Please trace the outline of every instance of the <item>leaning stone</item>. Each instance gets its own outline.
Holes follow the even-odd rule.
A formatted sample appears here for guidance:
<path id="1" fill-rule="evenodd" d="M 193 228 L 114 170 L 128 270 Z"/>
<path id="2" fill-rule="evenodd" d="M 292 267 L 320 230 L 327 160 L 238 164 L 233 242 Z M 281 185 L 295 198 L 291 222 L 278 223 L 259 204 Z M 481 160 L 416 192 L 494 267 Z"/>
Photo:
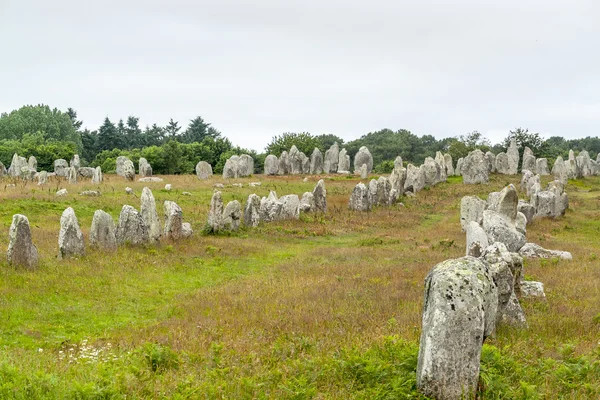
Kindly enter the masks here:
<path id="1" fill-rule="evenodd" d="M 551 250 L 545 249 L 538 245 L 533 243 L 526 243 L 519 251 L 520 255 L 525 258 L 540 258 L 549 259 L 556 258 L 571 261 L 573 257 L 570 252 L 555 250 Z"/>
<path id="2" fill-rule="evenodd" d="M 164 229 L 164 238 L 175 241 L 180 239 L 183 235 L 182 228 L 183 221 L 182 210 L 175 202 L 171 201 L 165 201 L 163 207 L 165 220 Z"/>
<path id="3" fill-rule="evenodd" d="M 260 223 L 260 208 L 261 202 L 260 197 L 255 194 L 250 194 L 244 208 L 244 225 L 250 227 L 257 227 Z"/>
<path id="4" fill-rule="evenodd" d="M 498 292 L 488 266 L 477 258 L 465 257 L 446 261 L 437 265 L 430 271 L 425 280 L 425 296 L 423 309 L 422 328 L 417 368 L 417 389 L 426 396 L 438 399 L 458 399 L 475 397 L 479 376 L 481 351 L 484 340 L 494 332 L 498 302 Z"/>
<path id="5" fill-rule="evenodd" d="M 233 231 L 239 230 L 240 223 L 241 217 L 241 205 L 238 200 L 234 200 L 229 202 L 224 209 L 223 214 L 222 221 L 223 229 Z"/>
<path id="6" fill-rule="evenodd" d="M 21 266 L 30 269 L 35 269 L 38 265 L 38 251 L 32 240 L 30 225 L 27 217 L 20 214 L 14 214 L 9 231 L 9 243 L 7 253 L 7 260 L 10 265 Z"/>
<path id="7" fill-rule="evenodd" d="M 207 223 L 209 228 L 213 232 L 220 232 L 223 228 L 223 212 L 224 206 L 221 194 L 222 193 L 218 191 L 214 191 L 213 195 L 211 200 Z"/>
<path id="8" fill-rule="evenodd" d="M 155 242 L 159 240 L 161 235 L 161 226 L 156 206 L 156 202 L 151 190 L 147 186 L 142 189 L 141 199 L 140 214 L 148 232 L 149 240 Z"/>
<path id="9" fill-rule="evenodd" d="M 470 221 L 467 226 L 466 233 L 466 256 L 480 257 L 484 251 L 489 245 L 486 233 L 483 229 L 478 223 L 474 221 Z"/>
<path id="10" fill-rule="evenodd" d="M 136 245 L 143 245 L 148 244 L 150 239 L 149 237 L 148 230 L 140 213 L 133 207 L 128 205 L 124 205 L 119 216 L 116 234 L 117 243 L 120 247 L 125 244 Z"/>
<path id="11" fill-rule="evenodd" d="M 352 193 L 350 199 L 349 205 L 349 209 L 356 211 L 371 211 L 371 205 L 369 197 L 369 189 L 362 183 L 357 184 Z"/>
<path id="12" fill-rule="evenodd" d="M 66 189 L 61 189 L 57 191 L 56 194 L 57 197 L 62 197 L 67 195 L 68 193 Z"/>
<path id="13" fill-rule="evenodd" d="M 462 230 L 466 231 L 469 225 L 469 223 L 473 221 L 479 225 L 481 225 L 483 221 L 483 213 L 487 206 L 487 202 L 483 200 L 476 196 L 465 196 L 461 199 L 460 212 L 460 221 Z"/>
<path id="14" fill-rule="evenodd" d="M 107 251 L 113 252 L 117 250 L 116 231 L 115 225 L 112 217 L 107 213 L 102 210 L 96 210 L 93 217 L 89 238 L 90 247 L 95 247 Z"/>
<path id="15" fill-rule="evenodd" d="M 83 234 L 79 226 L 78 221 L 73 208 L 69 207 L 63 213 L 60 220 L 60 224 L 61 226 L 58 239 L 59 250 L 58 259 L 85 256 L 85 250 Z"/>
<path id="16" fill-rule="evenodd" d="M 327 212 L 327 192 L 325 188 L 325 184 L 323 178 L 317 182 L 314 188 L 312 193 L 314 201 L 315 206 L 314 207 L 314 211 L 325 213 Z"/>
<path id="17" fill-rule="evenodd" d="M 48 178 L 48 173 L 45 171 L 41 171 L 38 176 L 38 185 L 42 185 L 47 184 Z"/>

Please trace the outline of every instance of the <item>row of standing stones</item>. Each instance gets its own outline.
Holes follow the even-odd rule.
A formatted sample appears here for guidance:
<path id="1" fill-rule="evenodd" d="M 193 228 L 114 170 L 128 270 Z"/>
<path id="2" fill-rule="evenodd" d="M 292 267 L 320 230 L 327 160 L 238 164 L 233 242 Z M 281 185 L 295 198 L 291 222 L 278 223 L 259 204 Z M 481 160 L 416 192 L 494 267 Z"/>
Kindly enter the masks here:
<path id="1" fill-rule="evenodd" d="M 523 329 L 527 329 L 527 321 L 518 299 L 529 297 L 545 299 L 543 283 L 523 280 L 523 258 L 557 258 L 572 261 L 572 254 L 562 251 L 548 250 L 526 240 L 526 226 L 533 218 L 550 216 L 543 212 L 538 212 L 518 198 L 517 188 L 510 184 L 500 192 L 490 193 L 486 201 L 474 196 L 465 196 L 461 201 L 460 223 L 467 236 L 466 256 L 458 259 L 447 260 L 435 266 L 426 277 L 421 335 L 417 369 L 417 387 L 425 395 L 433 398 L 450 400 L 468 398 L 475 398 L 479 379 L 481 349 L 486 338 L 494 334 L 497 327 L 504 324 Z M 560 181 L 553 181 L 548 190 L 556 194 L 554 207 L 555 216 L 562 215 L 568 205 L 568 199 Z"/>
<path id="2" fill-rule="evenodd" d="M 164 226 L 161 225 L 152 191 L 145 186 L 142 191 L 140 212 L 130 205 L 123 205 L 116 227 L 111 216 L 102 210 L 97 210 L 94 214 L 89 236 L 90 246 L 106 251 L 116 251 L 119 245 L 146 245 L 159 242 L 161 238 L 174 241 L 191 236 L 193 231 L 190 223 L 184 222 L 181 208 L 173 201 L 165 201 L 163 206 L 164 212 Z M 244 209 L 244 225 L 255 228 L 262 222 L 299 218 L 300 211 L 327 212 L 326 191 L 324 181 L 320 179 L 312 192 L 305 192 L 301 199 L 296 195 L 287 195 L 280 198 L 272 191 L 268 197 L 259 198 L 255 193 L 250 195 Z M 33 243 L 28 217 L 17 213 L 13 218 L 9 233 L 9 244 L 7 254 L 8 264 L 33 269 L 38 265 L 38 251 Z M 85 242 L 74 209 L 69 206 L 61 215 L 58 241 L 59 259 L 85 256 Z M 212 197 L 207 223 L 211 232 L 230 230 L 235 231 L 239 229 L 242 216 L 240 203 L 236 200 L 229 203 L 224 207 L 220 192 L 216 191 Z"/>

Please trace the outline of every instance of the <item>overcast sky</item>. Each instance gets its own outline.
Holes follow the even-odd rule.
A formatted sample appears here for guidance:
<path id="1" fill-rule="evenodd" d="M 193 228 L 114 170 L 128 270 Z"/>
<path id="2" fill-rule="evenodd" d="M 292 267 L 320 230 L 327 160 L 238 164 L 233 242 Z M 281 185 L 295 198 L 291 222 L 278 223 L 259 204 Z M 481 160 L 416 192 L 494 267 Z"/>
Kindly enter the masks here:
<path id="1" fill-rule="evenodd" d="M 273 136 L 285 132 L 332 133 L 349 140 L 382 128 L 407 129 L 418 135 L 431 134 L 440 138 L 478 130 L 497 143 L 516 125 L 547 135 L 557 135 L 569 138 L 600 135 L 600 2 L 596 0 L 458 0 L 454 1 L 352 0 L 252 0 L 184 1 L 128 0 L 112 1 L 52 0 L 0 0 L 0 39 L 2 46 L 0 61 L 0 111 L 10 111 L 26 104 L 44 103 L 62 109 L 73 107 L 89 129 L 96 129 L 107 115 L 114 121 L 132 115 L 140 117 L 142 125 L 157 123 L 163 125 L 172 117 L 183 125 L 198 114 L 238 145 L 261 150 Z"/>

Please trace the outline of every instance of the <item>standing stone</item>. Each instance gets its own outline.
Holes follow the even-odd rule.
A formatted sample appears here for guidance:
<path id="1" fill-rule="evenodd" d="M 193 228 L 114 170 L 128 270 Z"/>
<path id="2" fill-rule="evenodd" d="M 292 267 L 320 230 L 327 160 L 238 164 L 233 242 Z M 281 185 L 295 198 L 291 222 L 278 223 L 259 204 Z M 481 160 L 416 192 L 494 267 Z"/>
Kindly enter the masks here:
<path id="1" fill-rule="evenodd" d="M 351 166 L 350 157 L 347 153 L 346 149 L 344 148 L 339 152 L 338 173 L 349 174 Z"/>
<path id="2" fill-rule="evenodd" d="M 98 166 L 94 169 L 94 173 L 92 177 L 92 183 L 97 184 L 99 184 L 103 182 L 103 176 L 102 171 L 100 166 Z"/>
<path id="3" fill-rule="evenodd" d="M 507 150 L 508 164 L 508 169 L 509 175 L 515 175 L 518 173 L 519 159 L 519 153 L 516 141 L 516 139 L 512 138 L 509 146 Z"/>
<path id="4" fill-rule="evenodd" d="M 154 242 L 159 241 L 161 234 L 161 226 L 156 206 L 156 202 L 151 190 L 147 186 L 142 189 L 140 213 L 146 227 L 150 241 Z M 166 212 L 166 203 L 165 205 L 165 214 Z M 165 230 L 166 228 L 166 221 L 165 223 Z"/>
<path id="5" fill-rule="evenodd" d="M 56 176 L 63 177 L 67 177 L 69 173 L 69 167 L 67 161 L 63 159 L 58 159 L 54 161 L 54 172 Z"/>
<path id="6" fill-rule="evenodd" d="M 165 201 L 163 206 L 165 221 L 164 230 L 164 234 L 165 238 L 175 241 L 183 237 L 182 227 L 183 221 L 182 210 L 175 202 L 171 201 Z"/>
<path id="7" fill-rule="evenodd" d="M 388 178 L 384 177 L 379 177 L 377 181 L 377 201 L 376 199 L 377 204 L 385 206 L 390 205 L 390 201 L 392 197 L 391 194 L 391 184 Z"/>
<path id="8" fill-rule="evenodd" d="M 367 179 L 368 177 L 368 166 L 365 164 L 363 164 L 360 169 L 360 175 L 361 179 Z"/>
<path id="9" fill-rule="evenodd" d="M 83 178 L 93 178 L 94 173 L 95 169 L 90 167 L 80 167 L 78 170 L 78 176 L 82 177 Z"/>
<path id="10" fill-rule="evenodd" d="M 458 176 L 462 176 L 462 168 L 464 161 L 464 157 L 463 159 L 462 157 L 457 160 L 457 165 L 455 170 L 455 174 Z"/>
<path id="11" fill-rule="evenodd" d="M 254 172 L 254 161 L 252 157 L 246 154 L 242 154 L 239 158 L 238 171 L 238 176 L 236 177 L 246 177 L 250 176 L 255 173 Z"/>
<path id="12" fill-rule="evenodd" d="M 485 249 L 489 246 L 487 235 L 483 229 L 478 223 L 474 221 L 470 221 L 467 226 L 466 231 L 466 256 L 480 257 L 483 253 Z"/>
<path id="13" fill-rule="evenodd" d="M 536 169 L 538 175 L 545 176 L 550 175 L 550 172 L 548 166 L 548 162 L 546 158 L 540 158 L 536 160 L 536 165 L 535 169 Z"/>
<path id="14" fill-rule="evenodd" d="M 69 184 L 77 184 L 77 179 L 78 173 L 77 169 L 73 166 L 69 168 L 69 172 L 68 179 Z"/>
<path id="15" fill-rule="evenodd" d="M 535 215 L 536 211 L 534 206 L 528 203 L 523 200 L 519 200 L 518 203 L 517 209 L 519 213 L 521 213 L 525 216 L 527 223 L 531 223 L 532 222 Z"/>
<path id="16" fill-rule="evenodd" d="M 291 173 L 291 167 L 288 153 L 287 151 L 283 151 L 280 156 L 278 160 L 278 175 L 285 175 Z"/>
<path id="17" fill-rule="evenodd" d="M 208 179 L 212 177 L 213 173 L 211 165 L 205 161 L 201 161 L 199 162 L 198 162 L 195 168 L 196 174 L 198 179 L 201 180 Z"/>
<path id="18" fill-rule="evenodd" d="M 38 185 L 42 185 L 47 184 L 48 176 L 47 172 L 45 171 L 41 171 L 38 176 Z"/>
<path id="19" fill-rule="evenodd" d="M 329 173 L 335 173 L 338 171 L 339 155 L 339 147 L 336 141 L 325 153 L 324 160 L 324 173 L 328 174 Z"/>
<path id="20" fill-rule="evenodd" d="M 566 165 L 561 156 L 558 156 L 555 161 L 553 165 L 552 172 L 552 174 L 556 180 L 558 180 L 565 184 L 567 183 L 569 178 L 567 170 Z"/>
<path id="21" fill-rule="evenodd" d="M 7 171 L 5 166 L 1 161 L 0 164 L 0 177 L 3 177 L 7 175 Z"/>
<path id="22" fill-rule="evenodd" d="M 238 178 L 239 174 L 239 157 L 234 155 L 227 160 L 224 166 L 222 175 L 223 179 L 233 179 Z"/>
<path id="23" fill-rule="evenodd" d="M 405 191 L 411 191 L 412 193 L 416 193 L 422 190 L 425 186 L 425 177 L 423 169 L 424 168 L 416 167 L 412 164 L 407 165 L 406 179 L 404 187 Z"/>
<path id="24" fill-rule="evenodd" d="M 152 175 L 152 168 L 151 166 L 145 158 L 141 157 L 138 162 L 138 166 L 139 174 L 142 177 L 151 177 Z"/>
<path id="25" fill-rule="evenodd" d="M 279 170 L 279 162 L 278 158 L 274 155 L 270 154 L 265 158 L 264 167 L 264 174 L 267 175 L 277 175 Z"/>
<path id="26" fill-rule="evenodd" d="M 446 171 L 447 176 L 453 176 L 455 175 L 455 171 L 454 169 L 452 156 L 448 153 L 444 154 L 444 155 Z"/>
<path id="27" fill-rule="evenodd" d="M 290 173 L 295 175 L 302 174 L 303 170 L 303 163 L 305 155 L 297 149 L 298 148 L 293 144 L 288 155 L 291 169 Z"/>
<path id="28" fill-rule="evenodd" d="M 117 175 L 124 177 L 124 168 L 125 162 L 129 160 L 127 157 L 123 156 L 118 156 L 116 160 L 116 169 L 115 171 Z"/>
<path id="29" fill-rule="evenodd" d="M 124 205 L 120 214 L 116 234 L 117 243 L 120 247 L 125 244 L 136 245 L 143 245 L 148 244 L 149 240 L 148 230 L 140 213 L 133 207 L 128 205 Z"/>
<path id="30" fill-rule="evenodd" d="M 310 172 L 310 167 L 311 159 L 304 154 L 305 153 L 300 153 L 302 166 L 302 173 L 305 174 L 309 174 Z"/>
<path id="31" fill-rule="evenodd" d="M 426 157 L 423 166 L 424 173 L 425 179 L 425 185 L 432 186 L 436 185 L 437 183 L 441 182 L 441 167 L 434 159 L 430 157 Z"/>
<path id="32" fill-rule="evenodd" d="M 356 211 L 371 211 L 371 205 L 369 195 L 369 190 L 362 182 L 357 184 L 352 193 L 350 199 L 349 205 L 349 209 Z"/>
<path id="33" fill-rule="evenodd" d="M 437 182 L 446 182 L 447 180 L 447 172 L 445 162 L 445 158 L 443 154 L 439 151 L 437 153 L 436 151 L 435 161 L 440 167 L 440 180 Z"/>
<path id="34" fill-rule="evenodd" d="M 281 213 L 283 205 L 283 203 L 277 199 L 276 195 L 272 190 L 268 197 L 263 197 L 261 200 L 259 212 L 261 221 L 267 222 L 274 221 L 280 218 Z"/>
<path id="35" fill-rule="evenodd" d="M 318 148 L 314 148 L 313 152 L 312 152 L 310 164 L 310 169 L 309 173 L 312 174 L 321 174 L 323 171 L 323 155 L 321 152 Z"/>
<path id="36" fill-rule="evenodd" d="M 468 226 L 470 222 L 474 222 L 481 226 L 483 220 L 483 213 L 487 206 L 487 202 L 476 196 L 465 196 L 461 199 L 460 212 L 460 221 L 462 230 L 466 231 Z"/>
<path id="37" fill-rule="evenodd" d="M 113 252 L 117 250 L 116 231 L 115 223 L 110 215 L 102 210 L 96 210 L 93 217 L 89 239 L 90 246 L 98 248 L 107 251 Z"/>
<path id="38" fill-rule="evenodd" d="M 135 179 L 135 168 L 133 163 L 131 160 L 127 159 L 123 164 L 123 169 L 122 167 L 123 174 L 121 175 L 129 181 L 134 181 Z"/>
<path id="39" fill-rule="evenodd" d="M 478 149 L 470 152 L 463 162 L 462 169 L 463 183 L 468 184 L 487 184 L 489 181 L 489 168 L 484 153 Z"/>
<path id="40" fill-rule="evenodd" d="M 208 226 L 212 232 L 220 232 L 223 228 L 223 212 L 224 206 L 221 193 L 220 191 L 215 191 L 212 197 L 208 217 Z"/>
<path id="41" fill-rule="evenodd" d="M 404 192 L 404 187 L 406 180 L 407 174 L 406 170 L 403 166 L 402 160 L 400 156 L 397 156 L 394 163 L 394 168 L 391 173 L 389 179 L 391 184 L 391 188 L 397 192 L 397 195 L 402 195 Z"/>
<path id="42" fill-rule="evenodd" d="M 510 171 L 508 159 L 508 155 L 503 152 L 501 152 L 496 155 L 496 169 L 497 173 L 502 174 L 508 175 Z"/>
<path id="43" fill-rule="evenodd" d="M 79 226 L 78 221 L 73 208 L 69 207 L 63 212 L 60 221 L 61 226 L 58 239 L 59 250 L 58 259 L 79 257 L 85 255 L 85 250 L 83 234 Z"/>
<path id="44" fill-rule="evenodd" d="M 370 152 L 366 146 L 362 146 L 356 154 L 354 160 L 354 172 L 355 174 L 359 172 L 360 168 L 363 164 L 366 164 L 368 168 L 368 172 L 371 173 L 373 168 L 373 158 Z"/>
<path id="45" fill-rule="evenodd" d="M 182 225 L 182 237 L 185 238 L 189 238 L 193 234 L 193 230 L 191 224 L 187 222 L 184 222 Z"/>
<path id="46" fill-rule="evenodd" d="M 459 399 L 475 397 L 479 377 L 481 350 L 484 340 L 494 332 L 498 303 L 498 291 L 487 264 L 476 258 L 469 257 L 445 261 L 437 265 L 430 271 L 425 280 L 425 295 L 422 322 L 422 330 L 417 367 L 417 389 L 426 396 L 438 399 Z"/>
<path id="47" fill-rule="evenodd" d="M 483 227 L 488 237 L 488 243 L 502 242 L 507 247 L 510 252 L 518 252 L 521 247 L 527 242 L 524 234 L 516 230 L 516 215 L 514 223 L 512 222 L 502 214 L 491 210 L 485 210 L 483 216 Z"/>
<path id="48" fill-rule="evenodd" d="M 15 177 L 27 177 L 29 170 L 29 166 L 25 157 L 21 157 L 16 152 L 13 156 L 8 172 L 10 176 Z M 27 168 L 25 173 L 23 173 L 24 168 Z"/>
<path id="49" fill-rule="evenodd" d="M 303 212 L 307 212 L 314 211 L 315 207 L 315 203 L 314 196 L 311 192 L 305 192 L 302 197 L 300 201 L 300 211 Z"/>
<path id="50" fill-rule="evenodd" d="M 312 192 L 313 196 L 315 205 L 314 210 L 319 212 L 326 213 L 327 211 L 327 193 L 325 188 L 325 184 L 323 178 L 317 182 Z"/>
<path id="51" fill-rule="evenodd" d="M 282 204 L 281 212 L 279 218 L 284 220 L 291 219 L 299 219 L 299 214 L 300 200 L 298 196 L 294 194 L 282 196 L 279 200 Z"/>
<path id="52" fill-rule="evenodd" d="M 70 167 L 74 167 L 77 170 L 81 167 L 80 158 L 78 154 L 75 154 L 71 160 L 70 163 Z"/>
<path id="53" fill-rule="evenodd" d="M 373 207 L 378 205 L 378 185 L 377 180 L 373 179 L 371 179 L 369 183 L 368 189 L 369 191 L 369 202 L 372 208 Z"/>
<path id="54" fill-rule="evenodd" d="M 490 174 L 496 172 L 496 156 L 490 151 L 489 151 L 485 153 L 485 158 L 488 166 L 488 170 Z"/>
<path id="55" fill-rule="evenodd" d="M 36 247 L 33 243 L 31 234 L 30 225 L 27 217 L 20 214 L 14 214 L 9 231 L 9 243 L 7 253 L 7 260 L 10 265 L 24 267 L 28 269 L 35 269 L 38 264 L 38 252 Z"/>
<path id="56" fill-rule="evenodd" d="M 229 202 L 224 209 L 222 221 L 223 229 L 233 231 L 239 230 L 240 223 L 241 217 L 241 205 L 238 200 L 234 200 Z"/>
<path id="57" fill-rule="evenodd" d="M 534 173 L 534 174 L 537 173 L 536 164 L 536 159 L 532 151 L 529 147 L 525 147 L 522 163 L 521 171 L 528 170 Z"/>
<path id="58" fill-rule="evenodd" d="M 260 197 L 255 194 L 250 194 L 244 208 L 244 225 L 250 227 L 257 227 L 260 223 L 260 205 L 261 201 Z"/>
<path id="59" fill-rule="evenodd" d="M 37 171 L 37 165 L 38 165 L 36 157 L 32 156 L 30 156 L 28 160 L 28 166 L 31 171 Z"/>

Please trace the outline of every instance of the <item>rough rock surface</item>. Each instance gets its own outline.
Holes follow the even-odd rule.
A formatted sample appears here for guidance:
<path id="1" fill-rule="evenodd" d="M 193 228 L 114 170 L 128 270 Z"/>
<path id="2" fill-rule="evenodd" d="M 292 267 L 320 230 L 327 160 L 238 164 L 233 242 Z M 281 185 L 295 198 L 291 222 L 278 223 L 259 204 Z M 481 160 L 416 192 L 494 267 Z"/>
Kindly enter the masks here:
<path id="1" fill-rule="evenodd" d="M 7 253 L 7 262 L 11 265 L 24 267 L 28 269 L 35 269 L 38 264 L 38 251 L 32 240 L 30 225 L 27 217 L 20 214 L 13 215 L 11 226 L 9 230 L 9 243 Z"/>
<path id="2" fill-rule="evenodd" d="M 319 149 L 315 147 L 311 155 L 310 164 L 310 169 L 309 173 L 312 174 L 321 174 L 323 171 L 323 155 Z"/>
<path id="3" fill-rule="evenodd" d="M 74 167 L 75 169 L 79 169 L 81 165 L 80 158 L 78 154 L 75 154 L 71 160 L 70 163 L 70 167 Z"/>
<path id="4" fill-rule="evenodd" d="M 441 176 L 441 167 L 434 159 L 430 157 L 426 157 L 422 166 L 424 173 L 425 181 L 425 185 L 429 186 L 433 186 L 437 184 L 442 181 Z"/>
<path id="5" fill-rule="evenodd" d="M 417 389 L 426 396 L 438 399 L 456 399 L 469 398 L 475 395 L 479 376 L 481 350 L 484 339 L 494 332 L 498 303 L 498 291 L 487 264 L 474 257 L 465 257 L 446 261 L 437 265 L 430 271 L 425 280 L 425 296 L 423 309 L 422 328 L 417 368 Z"/>
<path id="6" fill-rule="evenodd" d="M 368 172 L 371 173 L 373 168 L 373 158 L 370 152 L 366 146 L 362 146 L 356 154 L 354 160 L 354 173 L 359 173 L 361 165 L 366 164 L 368 169 Z"/>
<path id="7" fill-rule="evenodd" d="M 510 252 L 518 252 L 521 247 L 526 243 L 525 235 L 516 229 L 516 214 L 515 217 L 515 221 L 511 223 L 507 217 L 498 212 L 490 210 L 485 210 L 483 216 L 483 227 L 488 237 L 488 242 L 491 243 L 500 242 L 506 245 L 506 246 Z"/>
<path id="8" fill-rule="evenodd" d="M 488 168 L 489 173 L 493 173 L 496 172 L 496 155 L 495 155 L 490 151 L 489 151 L 485 153 L 485 157 Z"/>
<path id="9" fill-rule="evenodd" d="M 100 166 L 99 166 L 95 168 L 94 173 L 92 177 L 92 183 L 97 184 L 99 184 L 103 182 L 103 176 L 102 171 Z"/>
<path id="10" fill-rule="evenodd" d="M 545 297 L 544 287 L 543 283 L 539 282 L 531 281 L 520 281 L 520 291 L 521 297 L 526 298 L 534 298 L 542 300 L 545 300 L 546 296 Z"/>
<path id="11" fill-rule="evenodd" d="M 12 158 L 11 164 L 8 170 L 8 174 L 13 177 L 23 177 L 23 170 L 29 171 L 29 166 L 25 157 L 19 156 L 16 152 Z M 24 174 L 27 175 L 27 172 Z"/>
<path id="12" fill-rule="evenodd" d="M 555 250 L 551 250 L 545 249 L 537 244 L 531 243 L 526 243 L 519 251 L 520 255 L 525 258 L 544 258 L 546 259 L 557 258 L 569 261 L 573 259 L 572 255 L 570 252 Z"/>
<path id="13" fill-rule="evenodd" d="M 470 221 L 467 226 L 466 231 L 466 256 L 480 257 L 484 251 L 489 245 L 486 233 L 483 229 L 478 223 L 474 221 Z"/>
<path id="14" fill-rule="evenodd" d="M 81 167 L 77 170 L 78 172 L 79 177 L 91 179 L 93 177 L 95 170 L 94 168 L 90 167 Z"/>
<path id="15" fill-rule="evenodd" d="M 246 202 L 244 209 L 244 225 L 250 227 L 255 227 L 259 225 L 261 221 L 260 214 L 260 210 L 261 200 L 259 196 L 255 194 L 250 194 Z"/>
<path id="16" fill-rule="evenodd" d="M 66 177 L 68 176 L 68 172 L 69 166 L 66 160 L 62 159 L 58 159 L 54 161 L 54 172 L 57 176 L 62 177 Z"/>
<path id="17" fill-rule="evenodd" d="M 139 175 L 142 177 L 148 177 L 152 176 L 152 168 L 148 161 L 144 158 L 143 157 L 139 159 L 138 164 Z"/>
<path id="18" fill-rule="evenodd" d="M 405 191 L 411 191 L 413 194 L 424 189 L 425 185 L 425 177 L 423 169 L 424 168 L 416 167 L 412 164 L 408 164 L 406 170 L 406 180 L 404 186 Z"/>
<path id="19" fill-rule="evenodd" d="M 369 195 L 369 189 L 361 182 L 356 185 L 351 195 L 349 205 L 349 209 L 356 211 L 367 211 L 371 210 L 371 205 Z"/>
<path id="20" fill-rule="evenodd" d="M 42 185 L 47 184 L 48 178 L 48 173 L 45 171 L 41 171 L 38 175 L 38 185 Z"/>
<path id="21" fill-rule="evenodd" d="M 534 206 L 522 200 L 519 200 L 517 208 L 518 212 L 522 213 L 526 218 L 528 224 L 532 222 L 535 215 L 536 211 Z"/>
<path id="22" fill-rule="evenodd" d="M 291 166 L 288 153 L 287 151 L 283 151 L 280 156 L 278 160 L 278 175 L 285 175 L 291 173 Z"/>
<path id="23" fill-rule="evenodd" d="M 314 207 L 314 211 L 325 213 L 327 212 L 327 193 L 325 187 L 325 183 L 323 179 L 322 179 L 317 182 L 314 188 L 312 193 L 314 201 L 315 206 Z"/>
<path id="24" fill-rule="evenodd" d="M 85 254 L 85 250 L 83 234 L 79 226 L 78 221 L 73 208 L 69 207 L 63 212 L 60 221 L 61 226 L 58 239 L 59 251 L 58 255 L 59 259 L 84 256 Z"/>
<path id="25" fill-rule="evenodd" d="M 509 162 L 507 153 L 501 152 L 496 155 L 496 172 L 500 174 L 504 174 L 506 175 L 510 174 Z"/>
<path id="26" fill-rule="evenodd" d="M 96 210 L 94 214 L 89 236 L 89 243 L 91 247 L 95 247 L 105 251 L 110 251 L 112 252 L 117 250 L 116 229 L 113 218 L 107 213 L 102 210 Z"/>
<path id="27" fill-rule="evenodd" d="M 220 191 L 214 191 L 213 195 L 211 200 L 207 223 L 210 230 L 214 232 L 220 232 L 223 228 L 223 215 L 224 205 Z"/>
<path id="28" fill-rule="evenodd" d="M 550 173 L 548 165 L 548 160 L 545 158 L 538 158 L 536 161 L 536 171 L 538 175 L 545 176 L 550 175 Z"/>
<path id="29" fill-rule="evenodd" d="M 347 153 L 346 149 L 344 148 L 339 152 L 338 173 L 350 173 L 351 166 L 350 157 Z"/>
<path id="30" fill-rule="evenodd" d="M 78 178 L 77 180 L 78 175 L 78 172 L 76 168 L 72 166 L 72 167 L 69 168 L 68 180 L 69 184 L 77 184 Z"/>
<path id="31" fill-rule="evenodd" d="M 267 175 L 277 175 L 279 170 L 279 162 L 278 158 L 274 155 L 270 154 L 265 158 L 264 167 L 264 174 Z"/>
<path id="32" fill-rule="evenodd" d="M 324 159 L 324 173 L 328 174 L 329 173 L 335 173 L 338 171 L 339 155 L 339 147 L 337 142 L 333 142 L 335 143 L 325 152 Z"/>
<path id="33" fill-rule="evenodd" d="M 191 224 L 187 222 L 184 222 L 182 225 L 182 237 L 185 238 L 191 237 L 193 233 L 193 230 Z"/>
<path id="34" fill-rule="evenodd" d="M 282 196 L 279 200 L 282 204 L 281 212 L 278 219 L 284 219 L 282 220 L 293 219 L 299 219 L 299 214 L 300 200 L 298 196 L 294 194 L 289 194 L 291 195 Z"/>
<path id="35" fill-rule="evenodd" d="M 58 197 L 62 197 L 67 195 L 68 193 L 66 189 L 61 189 L 57 191 L 55 195 Z"/>
<path id="36" fill-rule="evenodd" d="M 489 167 L 484 153 L 477 149 L 469 153 L 468 157 L 465 157 L 462 166 L 463 183 L 468 184 L 485 184 L 489 182 Z"/>
<path id="37" fill-rule="evenodd" d="M 447 180 L 447 170 L 445 162 L 445 158 L 443 154 L 439 151 L 437 151 L 436 154 L 434 161 L 440 166 L 440 178 L 439 182 L 446 182 Z"/>
<path id="38" fill-rule="evenodd" d="M 479 225 L 481 225 L 483 221 L 483 213 L 487 205 L 487 201 L 483 200 L 476 196 L 465 196 L 461 199 L 460 214 L 460 221 L 462 230 L 466 231 L 468 227 L 470 222 L 475 222 Z"/>
<path id="39" fill-rule="evenodd" d="M 446 171 L 447 176 L 453 176 L 455 175 L 455 171 L 454 169 L 452 156 L 448 153 L 444 154 L 444 155 Z"/>
<path id="40" fill-rule="evenodd" d="M 395 166 L 391 173 L 389 178 L 391 185 L 392 190 L 396 190 L 398 195 L 402 195 L 404 192 L 404 188 L 407 177 L 407 170 L 403 167 L 401 158 L 397 157 L 395 161 Z"/>
<path id="41" fill-rule="evenodd" d="M 309 212 L 314 210 L 315 208 L 315 203 L 314 196 L 312 192 L 305 192 L 300 200 L 300 211 L 303 212 Z"/>
<path id="42" fill-rule="evenodd" d="M 509 175 L 515 175 L 518 173 L 519 159 L 519 153 L 516 141 L 516 139 L 512 138 L 506 154 L 508 158 L 508 171 Z"/>
<path id="43" fill-rule="evenodd" d="M 124 161 L 123 166 L 123 172 L 122 176 L 129 181 L 134 181 L 135 179 L 135 168 L 133 162 L 128 159 Z"/>
<path id="44" fill-rule="evenodd" d="M 183 217 L 181 208 L 174 202 L 168 200 L 164 202 L 163 207 L 165 221 L 164 226 L 164 238 L 175 241 L 183 237 L 183 226 L 182 228 L 183 221 Z"/>
<path id="45" fill-rule="evenodd" d="M 560 181 L 565 184 L 568 182 L 569 176 L 566 165 L 562 157 L 558 156 L 555 161 L 551 172 L 555 179 Z"/>
<path id="46" fill-rule="evenodd" d="M 464 158 L 460 157 L 457 161 L 455 172 L 456 175 L 458 176 L 462 176 L 462 167 L 464 162 Z"/>
<path id="47" fill-rule="evenodd" d="M 211 178 L 213 174 L 212 167 L 210 164 L 205 161 L 201 161 L 199 162 L 198 162 L 195 168 L 197 178 L 201 180 L 207 179 Z"/>
<path id="48" fill-rule="evenodd" d="M 525 147 L 523 155 L 522 166 L 521 170 L 524 171 L 524 170 L 528 170 L 534 173 L 534 174 L 538 172 L 537 171 L 536 159 L 532 151 L 529 147 Z"/>
<path id="49" fill-rule="evenodd" d="M 148 244 L 150 239 L 149 237 L 148 230 L 140 213 L 133 207 L 128 205 L 124 205 L 119 216 L 116 234 L 117 242 L 120 246 L 125 244 L 136 245 L 143 245 Z"/>
<path id="50" fill-rule="evenodd" d="M 242 215 L 241 214 L 241 205 L 238 200 L 233 200 L 226 205 L 224 209 L 223 214 L 222 221 L 223 229 L 233 231 L 237 231 L 239 228 Z"/>
<path id="51" fill-rule="evenodd" d="M 146 227 L 150 241 L 158 242 L 162 233 L 161 225 L 157 211 L 155 199 L 151 190 L 147 187 L 142 188 L 141 200 L 140 213 Z"/>

